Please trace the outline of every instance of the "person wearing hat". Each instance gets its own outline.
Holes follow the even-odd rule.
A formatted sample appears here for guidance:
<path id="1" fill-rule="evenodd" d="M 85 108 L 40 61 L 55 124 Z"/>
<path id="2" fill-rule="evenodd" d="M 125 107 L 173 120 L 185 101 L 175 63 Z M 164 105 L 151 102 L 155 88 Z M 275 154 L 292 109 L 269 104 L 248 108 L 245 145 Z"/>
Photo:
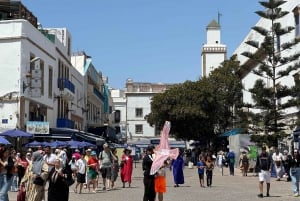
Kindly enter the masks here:
<path id="1" fill-rule="evenodd" d="M 80 159 L 81 158 L 80 151 L 77 149 L 75 149 L 74 153 L 72 154 L 72 158 L 74 156 L 76 160 Z"/>
<path id="2" fill-rule="evenodd" d="M 87 184 L 88 189 L 90 192 L 90 184 L 94 185 L 93 186 L 93 193 L 96 193 L 97 182 L 98 170 L 98 161 L 95 150 L 94 152 L 93 150 L 91 153 L 91 156 L 87 163 L 88 168 L 89 167 L 87 175 L 88 175 L 89 182 Z"/>
<path id="3" fill-rule="evenodd" d="M 154 147 L 153 145 L 149 145 L 147 148 L 146 154 L 143 159 L 142 166 L 144 173 L 144 177 L 143 181 L 144 185 L 144 192 L 143 201 L 155 201 L 156 194 L 155 189 L 155 176 L 150 174 L 150 172 L 154 157 Z"/>
<path id="4" fill-rule="evenodd" d="M 121 164 L 123 164 L 121 168 L 121 179 L 123 184 L 123 188 L 125 188 L 125 184 L 127 181 L 130 188 L 131 184 L 132 177 L 133 163 L 133 157 L 131 155 L 131 149 L 127 148 L 125 148 L 123 152 L 123 154 L 121 158 Z"/>
<path id="5" fill-rule="evenodd" d="M 112 153 L 110 148 L 108 144 L 106 142 L 103 146 L 103 151 L 99 154 L 99 158 L 101 167 L 100 172 L 101 170 L 101 174 L 103 181 L 103 186 L 104 184 L 103 190 L 110 190 L 111 186 L 112 167 L 112 162 L 116 159 Z"/>
<path id="6" fill-rule="evenodd" d="M 85 154 L 84 159 L 86 162 L 87 163 L 91 157 L 91 154 L 92 150 L 91 149 L 87 149 L 86 151 L 85 149 Z M 87 175 L 89 168 L 87 165 L 86 170 L 86 183 L 84 184 L 84 188 L 87 188 L 87 184 L 89 183 L 88 173 Z"/>
<path id="7" fill-rule="evenodd" d="M 259 198 L 263 198 L 263 183 L 266 182 L 267 188 L 266 193 L 266 197 L 268 197 L 271 195 L 269 194 L 270 188 L 270 179 L 271 175 L 272 159 L 268 152 L 266 151 L 266 147 L 264 146 L 263 145 L 261 153 L 257 156 L 256 165 L 256 171 L 258 172 L 259 180 L 259 192 L 258 196 Z"/>

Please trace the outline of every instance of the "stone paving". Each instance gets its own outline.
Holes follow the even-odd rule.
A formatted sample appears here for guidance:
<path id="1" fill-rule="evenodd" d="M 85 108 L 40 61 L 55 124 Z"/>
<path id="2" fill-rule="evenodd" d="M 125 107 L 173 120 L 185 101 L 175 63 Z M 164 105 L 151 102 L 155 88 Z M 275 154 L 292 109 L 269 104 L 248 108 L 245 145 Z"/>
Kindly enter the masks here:
<path id="1" fill-rule="evenodd" d="M 275 181 L 275 177 L 271 179 L 271 184 L 270 197 L 259 198 L 257 197 L 258 191 L 258 177 L 249 172 L 247 177 L 243 177 L 238 169 L 235 169 L 235 176 L 229 176 L 228 172 L 228 168 L 224 169 L 224 174 L 222 177 L 221 173 L 217 167 L 215 168 L 213 178 L 212 187 L 204 188 L 200 188 L 197 171 L 196 168 L 190 169 L 187 166 L 184 171 L 185 177 L 185 184 L 177 188 L 173 187 L 172 174 L 171 172 L 167 172 L 167 192 L 164 196 L 164 201 L 196 201 L 200 200 L 207 201 L 235 201 L 266 200 L 286 201 L 293 200 L 300 200 L 300 197 L 293 197 L 292 186 L 291 182 L 287 182 L 284 178 L 280 181 Z M 117 181 L 117 187 L 115 190 L 105 191 L 100 190 L 96 193 L 88 193 L 86 188 L 82 194 L 77 194 L 73 192 L 73 187 L 70 187 L 70 201 L 97 201 L 101 200 L 106 201 L 141 201 L 143 196 L 143 180 L 141 167 L 141 163 L 136 163 L 133 172 L 132 188 L 123 188 L 119 177 Z M 16 201 L 16 192 L 10 192 L 9 195 L 10 201 Z M 101 180 L 98 187 L 102 187 Z"/>

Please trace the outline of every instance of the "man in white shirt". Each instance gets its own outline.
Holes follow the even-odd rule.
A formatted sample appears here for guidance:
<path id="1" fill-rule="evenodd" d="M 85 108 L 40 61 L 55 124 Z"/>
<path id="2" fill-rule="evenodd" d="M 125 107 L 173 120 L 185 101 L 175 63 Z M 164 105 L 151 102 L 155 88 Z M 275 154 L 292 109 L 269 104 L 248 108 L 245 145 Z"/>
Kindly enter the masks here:
<path id="1" fill-rule="evenodd" d="M 64 168 L 66 166 L 67 160 L 67 156 L 66 151 L 62 148 L 58 148 L 57 151 L 56 156 L 62 160 L 63 166 Z"/>
<path id="2" fill-rule="evenodd" d="M 283 154 L 278 151 L 280 150 L 276 149 L 272 156 L 272 161 L 273 159 L 275 169 L 276 171 L 277 181 L 280 181 L 281 175 L 282 162 L 283 158 Z"/>
<path id="3" fill-rule="evenodd" d="M 49 167 L 49 172 L 51 171 L 54 166 L 55 160 L 56 160 L 56 156 L 55 154 L 51 152 L 51 148 L 50 146 L 46 146 L 44 149 L 45 153 L 44 157 L 43 157 L 45 162 L 46 162 Z"/>
<path id="4" fill-rule="evenodd" d="M 77 188 L 80 184 L 79 194 L 81 194 L 83 185 L 86 181 L 85 182 L 86 169 L 86 165 L 87 163 L 84 158 L 85 156 L 84 152 L 81 156 L 81 158 L 76 161 L 77 173 L 77 181 L 76 185 L 74 189 L 74 192 L 77 193 Z"/>

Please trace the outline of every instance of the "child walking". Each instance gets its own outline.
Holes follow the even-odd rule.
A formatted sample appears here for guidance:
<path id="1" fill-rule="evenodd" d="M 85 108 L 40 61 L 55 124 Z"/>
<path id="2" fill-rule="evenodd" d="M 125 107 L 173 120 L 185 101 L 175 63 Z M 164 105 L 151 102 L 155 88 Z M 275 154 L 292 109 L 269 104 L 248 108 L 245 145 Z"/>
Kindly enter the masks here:
<path id="1" fill-rule="evenodd" d="M 200 155 L 199 157 L 199 161 L 197 163 L 198 174 L 200 183 L 200 187 L 204 187 L 203 188 L 205 187 L 204 182 L 204 171 L 206 166 L 205 161 L 205 160 L 204 156 Z"/>
<path id="2" fill-rule="evenodd" d="M 169 162 L 165 161 L 163 166 L 158 170 L 155 178 L 155 192 L 157 193 L 158 197 L 158 201 L 163 201 L 163 193 L 167 192 L 166 191 L 166 166 L 169 164 L 167 163 Z"/>

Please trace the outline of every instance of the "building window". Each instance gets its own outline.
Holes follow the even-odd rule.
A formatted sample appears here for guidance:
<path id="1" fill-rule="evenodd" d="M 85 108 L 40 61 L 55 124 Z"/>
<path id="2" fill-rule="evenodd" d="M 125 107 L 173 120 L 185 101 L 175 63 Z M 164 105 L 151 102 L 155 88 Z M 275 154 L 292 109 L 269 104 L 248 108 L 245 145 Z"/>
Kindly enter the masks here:
<path id="1" fill-rule="evenodd" d="M 135 133 L 138 134 L 143 134 L 143 125 L 141 124 L 137 124 L 139 125 L 135 125 Z"/>
<path id="2" fill-rule="evenodd" d="M 141 108 L 136 108 L 136 117 L 143 117 L 143 109 Z"/>
<path id="3" fill-rule="evenodd" d="M 48 80 L 48 97 L 51 98 L 52 98 L 53 94 L 53 69 L 50 65 L 49 67 L 49 71 Z"/>

